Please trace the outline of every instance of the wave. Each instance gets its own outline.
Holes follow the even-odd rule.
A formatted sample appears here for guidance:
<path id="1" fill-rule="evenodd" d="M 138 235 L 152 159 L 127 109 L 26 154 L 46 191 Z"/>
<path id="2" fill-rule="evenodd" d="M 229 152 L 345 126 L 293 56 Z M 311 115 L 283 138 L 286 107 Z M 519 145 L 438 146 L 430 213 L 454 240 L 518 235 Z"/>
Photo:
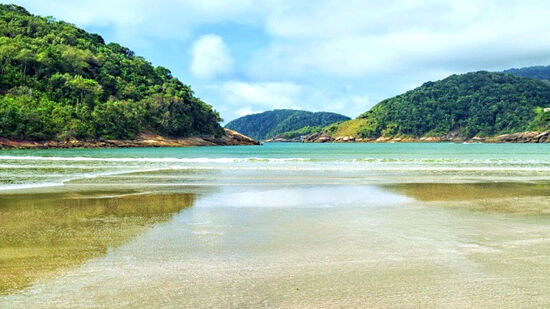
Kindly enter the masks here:
<path id="1" fill-rule="evenodd" d="M 143 157 L 139 158 L 123 157 L 119 158 L 105 157 L 58 157 L 36 156 L 0 156 L 0 160 L 15 161 L 57 161 L 80 162 L 134 162 L 157 163 L 228 163 L 251 162 L 299 162 L 310 161 L 310 158 L 263 158 L 259 157 L 239 158 L 231 158 L 227 157 L 223 158 L 208 158 L 204 157 L 194 158 L 147 158 Z"/>
<path id="2" fill-rule="evenodd" d="M 132 169 L 134 170 L 116 171 L 103 172 L 80 174 L 67 175 L 55 174 L 50 174 L 40 175 L 50 179 L 49 181 L 37 182 L 32 182 L 32 176 L 37 176 L 33 174 L 29 175 L 23 175 L 29 178 L 29 182 L 25 183 L 0 184 L 0 191 L 9 191 L 23 189 L 29 189 L 36 188 L 49 187 L 62 186 L 69 182 L 77 180 L 100 178 L 101 177 L 116 176 L 140 172 L 150 172 L 157 171 L 160 169 Z M 50 180 L 53 178 L 59 178 L 59 176 L 66 176 L 59 181 L 53 182 Z M 13 178 L 19 175 L 2 175 L 2 177 Z"/>
<path id="3" fill-rule="evenodd" d="M 195 158 L 177 158 L 169 157 L 165 158 L 129 157 L 59 157 L 37 156 L 0 156 L 0 161 L 19 161 L 66 162 L 97 162 L 146 163 L 245 163 L 249 162 L 254 163 L 292 163 L 305 162 L 338 164 L 361 163 L 383 163 L 406 164 L 478 164 L 505 165 L 509 164 L 514 165 L 550 165 L 550 159 L 533 159 L 525 160 L 496 158 L 482 159 L 446 158 L 378 158 L 374 157 L 343 159 L 303 158 L 304 157 L 281 158 L 270 158 L 254 157 L 234 158 L 230 157 L 216 158 L 199 157 Z M 9 165 L 5 164 L 0 164 L 2 168 L 17 167 L 17 165 Z"/>

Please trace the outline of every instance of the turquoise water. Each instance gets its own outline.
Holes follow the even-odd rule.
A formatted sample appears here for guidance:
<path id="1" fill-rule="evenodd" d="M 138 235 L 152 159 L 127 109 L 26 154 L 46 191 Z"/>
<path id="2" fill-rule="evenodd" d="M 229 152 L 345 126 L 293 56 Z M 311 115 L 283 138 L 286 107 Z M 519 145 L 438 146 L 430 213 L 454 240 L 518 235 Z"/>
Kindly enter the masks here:
<path id="1" fill-rule="evenodd" d="M 197 182 L 204 184 L 210 174 L 210 183 L 224 183 L 224 177 L 249 178 L 268 174 L 281 177 L 299 177 L 302 181 L 308 175 L 312 183 L 348 181 L 364 183 L 423 182 L 519 181 L 549 180 L 550 174 L 550 144 L 325 144 L 280 144 L 259 146 L 164 148 L 87 149 L 23 150 L 0 150 L 0 190 L 7 190 L 36 187 L 54 186 L 85 179 L 89 180 L 101 176 L 121 177 L 126 174 L 125 183 L 131 182 L 131 175 L 145 171 L 152 184 L 176 184 L 179 176 L 183 182 L 189 171 L 210 171 Z M 337 176 L 344 178 L 339 180 L 328 178 Z M 141 180 L 146 175 L 138 175 Z"/>

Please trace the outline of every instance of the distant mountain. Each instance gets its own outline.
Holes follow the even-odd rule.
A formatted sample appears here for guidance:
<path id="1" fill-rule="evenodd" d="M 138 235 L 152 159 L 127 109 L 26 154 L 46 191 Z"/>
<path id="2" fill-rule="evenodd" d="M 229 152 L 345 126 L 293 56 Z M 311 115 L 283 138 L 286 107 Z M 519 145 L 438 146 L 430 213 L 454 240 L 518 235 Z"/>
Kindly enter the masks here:
<path id="1" fill-rule="evenodd" d="M 481 71 L 459 75 L 453 75 L 437 82 L 428 82 L 417 88 L 392 98 L 384 100 L 356 119 L 323 128 L 324 135 L 328 137 L 346 136 L 360 138 L 399 137 L 419 138 L 424 137 L 457 137 L 467 139 L 474 137 L 488 137 L 503 134 L 528 131 L 542 131 L 550 129 L 550 87 L 548 82 L 506 74 Z"/>
<path id="2" fill-rule="evenodd" d="M 338 122 L 349 120 L 350 118 L 346 116 L 334 113 L 326 112 L 313 112 L 298 110 L 282 109 L 278 110 L 268 111 L 261 113 L 244 116 L 227 123 L 226 128 L 234 130 L 253 138 L 263 140 L 274 137 L 280 134 L 291 131 L 299 130 L 308 127 L 323 127 Z"/>
<path id="3" fill-rule="evenodd" d="M 503 73 L 511 74 L 520 77 L 532 78 L 542 80 L 546 80 L 550 81 L 550 66 L 531 66 L 533 67 L 517 68 L 511 69 L 503 71 Z"/>

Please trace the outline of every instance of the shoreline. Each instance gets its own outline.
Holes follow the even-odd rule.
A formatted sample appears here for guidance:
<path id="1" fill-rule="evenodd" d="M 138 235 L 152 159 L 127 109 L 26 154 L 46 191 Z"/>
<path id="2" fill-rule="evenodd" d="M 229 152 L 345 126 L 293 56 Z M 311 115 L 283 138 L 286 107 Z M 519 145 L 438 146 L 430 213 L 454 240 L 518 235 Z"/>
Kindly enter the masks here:
<path id="1" fill-rule="evenodd" d="M 0 149 L 47 149 L 56 148 L 60 149 L 79 148 L 134 148 L 157 147 L 180 147 L 203 146 L 225 146 L 248 145 L 261 145 L 260 142 L 232 130 L 224 129 L 225 133 L 222 137 L 207 136 L 196 136 L 180 138 L 170 138 L 150 133 L 140 133 L 135 140 L 95 140 L 87 141 L 74 139 L 66 141 L 43 141 L 15 140 L 0 137 Z"/>
<path id="2" fill-rule="evenodd" d="M 390 137 L 368 138 L 361 138 L 353 136 L 338 136 L 334 137 L 323 133 L 317 133 L 310 135 L 292 139 L 276 138 L 266 140 L 265 143 L 282 143 L 287 142 L 310 143 L 443 143 L 447 142 L 460 143 L 550 143 L 550 131 L 541 132 L 532 131 L 528 132 L 522 132 L 510 134 L 506 134 L 493 137 L 475 137 L 468 139 L 457 137 Z"/>

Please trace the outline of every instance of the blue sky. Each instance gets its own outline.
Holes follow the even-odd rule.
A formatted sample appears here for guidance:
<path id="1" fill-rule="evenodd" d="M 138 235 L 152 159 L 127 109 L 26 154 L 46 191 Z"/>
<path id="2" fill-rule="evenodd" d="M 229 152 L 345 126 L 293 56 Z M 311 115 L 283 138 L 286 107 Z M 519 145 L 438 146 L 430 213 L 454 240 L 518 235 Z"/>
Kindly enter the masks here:
<path id="1" fill-rule="evenodd" d="M 25 7 L 33 14 L 55 17 L 101 35 L 108 41 L 114 41 L 128 47 L 154 64 L 167 67 L 182 81 L 191 85 L 197 96 L 215 107 L 226 121 L 247 114 L 277 108 L 295 108 L 316 111 L 332 111 L 355 117 L 380 101 L 420 85 L 425 81 L 441 79 L 451 74 L 480 70 L 499 70 L 515 67 L 550 64 L 550 1 L 513 1 L 507 0 L 463 1 L 428 0 L 344 1 L 322 0 L 314 1 L 256 0 L 229 1 L 217 0 L 97 0 L 93 1 L 55 0 L 21 0 L 13 2 Z"/>

